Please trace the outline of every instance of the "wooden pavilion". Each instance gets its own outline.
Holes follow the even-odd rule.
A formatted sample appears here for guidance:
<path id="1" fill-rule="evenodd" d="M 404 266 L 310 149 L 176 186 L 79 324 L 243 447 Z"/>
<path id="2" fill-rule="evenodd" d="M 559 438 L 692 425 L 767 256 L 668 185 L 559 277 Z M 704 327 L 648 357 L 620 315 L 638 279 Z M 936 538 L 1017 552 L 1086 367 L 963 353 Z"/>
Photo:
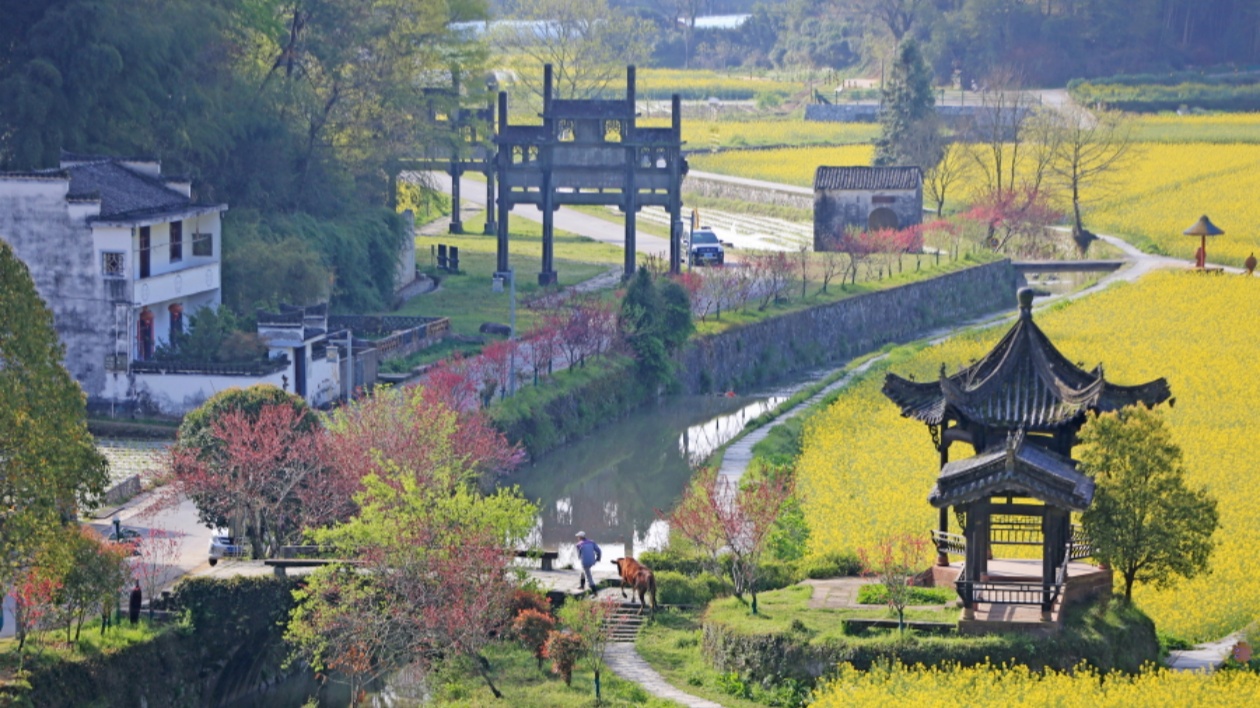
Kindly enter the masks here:
<path id="1" fill-rule="evenodd" d="M 985 357 L 949 376 L 943 365 L 938 382 L 917 382 L 889 373 L 882 392 L 901 408 L 903 416 L 925 422 L 940 456 L 940 474 L 928 501 L 940 511 L 939 528 L 932 533 L 938 553 L 938 566 L 950 567 L 949 554 L 963 556 L 955 582 L 964 607 L 963 621 L 975 619 L 977 607 L 1039 605 L 1042 621 L 1048 621 L 1071 576 L 1090 567 L 1074 562 L 1089 557 L 1092 550 L 1080 530 L 1071 523 L 1071 512 L 1084 511 L 1093 500 L 1094 481 L 1078 470 L 1070 454 L 1089 411 L 1108 412 L 1138 403 L 1151 407 L 1170 399 L 1170 388 L 1163 377 L 1138 386 L 1119 386 L 1106 380 L 1101 366 L 1086 371 L 1063 356 L 1031 318 L 1032 290 L 1025 288 L 1018 292 L 1019 320 Z M 993 561 L 994 545 L 1041 546 L 1040 568 L 1028 561 Z M 977 454 L 950 462 L 949 449 L 954 442 L 969 443 Z M 953 508 L 963 534 L 949 533 L 949 508 Z M 1110 587 L 1110 571 L 1106 571 L 1106 588 Z"/>

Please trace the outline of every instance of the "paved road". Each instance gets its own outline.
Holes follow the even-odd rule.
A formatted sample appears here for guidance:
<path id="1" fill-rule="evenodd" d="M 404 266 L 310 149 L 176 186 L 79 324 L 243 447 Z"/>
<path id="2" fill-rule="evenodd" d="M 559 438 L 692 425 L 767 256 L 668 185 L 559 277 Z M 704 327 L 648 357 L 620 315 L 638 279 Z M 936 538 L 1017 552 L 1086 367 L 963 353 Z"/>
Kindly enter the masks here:
<path id="1" fill-rule="evenodd" d="M 555 228 L 588 237 L 603 242 L 620 246 L 624 245 L 624 228 L 621 224 L 562 207 L 554 215 Z M 669 244 L 667 239 L 637 230 L 636 235 L 636 252 L 643 254 L 653 254 L 668 257 Z M 484 206 L 486 202 L 485 183 L 461 177 L 461 199 Z M 531 205 L 523 205 L 510 211 L 512 218 L 523 218 L 542 223 L 542 212 Z M 451 182 L 449 175 L 430 171 L 426 176 L 436 188 L 445 193 L 450 194 Z"/>

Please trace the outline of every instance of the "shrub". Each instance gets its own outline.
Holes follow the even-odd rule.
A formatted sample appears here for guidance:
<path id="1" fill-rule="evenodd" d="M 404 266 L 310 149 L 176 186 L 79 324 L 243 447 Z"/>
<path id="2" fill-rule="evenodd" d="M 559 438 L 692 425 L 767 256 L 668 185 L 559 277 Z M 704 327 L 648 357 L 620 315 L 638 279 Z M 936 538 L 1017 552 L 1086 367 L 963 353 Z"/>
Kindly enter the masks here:
<path id="1" fill-rule="evenodd" d="M 515 618 L 527 609 L 543 614 L 551 614 L 551 605 L 545 595 L 535 591 L 521 588 L 514 590 L 509 602 L 510 615 Z"/>
<path id="2" fill-rule="evenodd" d="M 548 614 L 531 609 L 524 609 L 517 614 L 512 626 L 513 634 L 528 648 L 532 651 L 536 659 L 540 671 L 542 667 L 542 662 L 545 657 L 545 650 L 549 636 L 554 630 L 556 623 L 555 619 Z"/>
<path id="3" fill-rule="evenodd" d="M 929 605 L 946 604 L 957 599 L 956 591 L 951 588 L 919 587 L 910 587 L 908 595 L 909 605 Z M 879 605 L 888 603 L 888 594 L 884 584 L 872 583 L 861 587 L 858 592 L 857 597 L 858 604 L 866 604 Z"/>
<path id="4" fill-rule="evenodd" d="M 553 663 L 553 671 L 560 674 L 565 682 L 566 686 L 571 686 L 572 674 L 574 667 L 585 651 L 585 643 L 581 636 L 568 630 L 550 632 L 544 648 L 545 657 L 551 659 Z"/>
<path id="5" fill-rule="evenodd" d="M 801 573 L 803 577 L 811 579 L 823 579 L 827 578 L 858 575 L 861 570 L 861 563 L 855 554 L 833 551 L 805 560 L 801 565 Z"/>
<path id="6" fill-rule="evenodd" d="M 662 571 L 656 573 L 658 599 L 662 604 L 681 605 L 705 605 L 717 597 L 731 593 L 729 584 L 709 573 L 702 573 L 694 577 L 690 577 L 675 571 Z"/>
<path id="7" fill-rule="evenodd" d="M 697 556 L 683 554 L 673 550 L 668 549 L 661 551 L 648 551 L 640 554 L 640 562 L 653 570 L 658 576 L 658 588 L 659 586 L 659 574 L 664 571 L 671 571 L 692 577 L 697 576 L 704 571 L 703 561 Z"/>

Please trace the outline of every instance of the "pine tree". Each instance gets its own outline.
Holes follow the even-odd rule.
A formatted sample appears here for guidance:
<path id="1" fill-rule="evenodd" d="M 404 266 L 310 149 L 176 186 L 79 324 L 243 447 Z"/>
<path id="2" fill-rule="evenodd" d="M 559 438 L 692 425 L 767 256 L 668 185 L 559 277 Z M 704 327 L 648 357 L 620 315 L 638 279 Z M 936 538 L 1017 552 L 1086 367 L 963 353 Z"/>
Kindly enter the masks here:
<path id="1" fill-rule="evenodd" d="M 926 170 L 934 166 L 940 155 L 940 142 L 932 84 L 932 73 L 914 40 L 906 40 L 899 47 L 897 56 L 882 92 L 883 105 L 880 113 L 881 135 L 877 140 L 873 164 L 877 166 L 900 165 L 917 165 Z"/>
<path id="2" fill-rule="evenodd" d="M 103 491 L 108 480 L 107 462 L 96 449 L 86 425 L 85 395 L 61 363 L 65 352 L 53 327 L 53 316 L 37 293 L 28 270 L 5 241 L 0 241 L 0 560 L 0 584 L 6 587 L 14 572 L 29 563 L 39 545 L 59 527 L 75 521 L 79 505 L 91 505 Z"/>

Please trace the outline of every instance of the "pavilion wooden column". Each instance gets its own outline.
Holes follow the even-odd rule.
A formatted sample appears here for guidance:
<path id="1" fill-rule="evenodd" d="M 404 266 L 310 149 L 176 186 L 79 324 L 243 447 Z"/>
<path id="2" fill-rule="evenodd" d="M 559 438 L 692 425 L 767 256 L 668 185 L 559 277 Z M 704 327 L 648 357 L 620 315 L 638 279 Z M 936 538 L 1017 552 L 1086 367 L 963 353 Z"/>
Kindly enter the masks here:
<path id="1" fill-rule="evenodd" d="M 942 437 L 939 444 L 940 460 L 940 467 L 942 470 L 948 462 L 948 457 L 949 444 L 944 438 L 944 427 L 943 425 L 941 433 Z M 939 531 L 943 534 L 948 533 L 948 519 L 949 505 L 944 505 L 939 510 L 939 521 L 938 525 Z M 950 563 L 948 552 L 938 548 L 936 565 L 942 567 L 948 567 Z"/>

